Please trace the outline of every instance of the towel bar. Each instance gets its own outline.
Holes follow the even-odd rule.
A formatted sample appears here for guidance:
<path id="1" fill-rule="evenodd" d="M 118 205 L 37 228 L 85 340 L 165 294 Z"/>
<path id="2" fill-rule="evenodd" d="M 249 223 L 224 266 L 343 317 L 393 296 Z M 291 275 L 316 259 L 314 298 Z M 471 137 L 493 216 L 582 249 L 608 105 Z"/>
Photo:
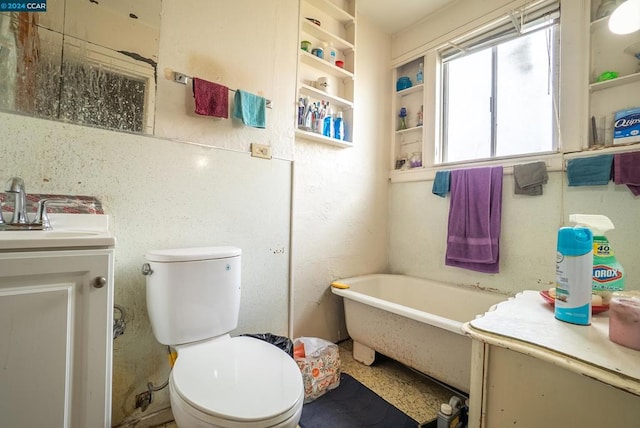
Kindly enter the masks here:
<path id="1" fill-rule="evenodd" d="M 174 82 L 186 85 L 187 84 L 189 79 L 193 79 L 192 77 L 182 73 L 176 72 L 174 72 Z M 270 109 L 272 108 L 272 104 L 271 100 L 266 99 L 266 107 Z M 232 92 L 236 92 L 236 90 L 235 89 L 227 88 Z"/>

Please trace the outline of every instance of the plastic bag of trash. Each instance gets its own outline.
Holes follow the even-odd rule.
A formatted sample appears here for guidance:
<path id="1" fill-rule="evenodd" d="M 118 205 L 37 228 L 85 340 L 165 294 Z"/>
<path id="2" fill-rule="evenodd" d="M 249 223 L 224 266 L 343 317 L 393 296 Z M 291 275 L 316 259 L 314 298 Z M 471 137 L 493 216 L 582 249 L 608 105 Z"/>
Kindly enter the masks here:
<path id="1" fill-rule="evenodd" d="M 256 338 L 267 342 L 272 344 L 276 346 L 284 351 L 292 357 L 293 357 L 293 344 L 292 340 L 287 337 L 275 335 L 271 333 L 264 333 L 260 334 L 243 334 L 240 336 L 246 336 Z"/>
<path id="2" fill-rule="evenodd" d="M 337 345 L 324 339 L 308 337 L 300 337 L 293 340 L 294 352 L 294 358 L 302 373 L 305 393 L 305 403 L 310 402 L 321 396 L 327 392 L 339 386 L 341 373 L 339 349 Z"/>

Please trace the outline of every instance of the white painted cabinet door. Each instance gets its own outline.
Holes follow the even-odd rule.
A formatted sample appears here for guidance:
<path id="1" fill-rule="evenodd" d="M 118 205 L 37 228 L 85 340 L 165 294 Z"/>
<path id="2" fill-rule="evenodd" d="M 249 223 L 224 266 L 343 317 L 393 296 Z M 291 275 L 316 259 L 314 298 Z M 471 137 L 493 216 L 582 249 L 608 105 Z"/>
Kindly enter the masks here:
<path id="1" fill-rule="evenodd" d="M 44 251 L 16 253 L 0 253 L 0 411 L 1 425 L 14 428 L 49 427 L 110 427 L 111 411 L 111 385 L 113 302 L 113 249 L 94 250 Z M 106 278 L 106 285 L 96 283 L 96 278 Z"/>

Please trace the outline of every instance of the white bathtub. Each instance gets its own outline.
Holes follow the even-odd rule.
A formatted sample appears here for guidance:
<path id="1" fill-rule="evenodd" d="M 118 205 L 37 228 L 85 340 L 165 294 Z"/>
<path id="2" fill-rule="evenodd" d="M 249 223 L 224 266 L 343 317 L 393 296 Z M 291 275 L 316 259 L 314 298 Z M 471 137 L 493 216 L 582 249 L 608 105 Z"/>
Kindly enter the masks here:
<path id="1" fill-rule="evenodd" d="M 492 305 L 507 299 L 506 295 L 459 286 L 453 286 L 403 275 L 375 274 L 339 280 L 338 282 L 349 285 L 348 289 L 331 288 L 333 293 L 343 297 L 347 330 L 354 343 L 354 359 L 368 365 L 373 363 L 376 351 L 400 362 L 459 390 L 469 393 L 470 383 L 471 339 L 463 335 L 461 328 L 462 324 L 489 310 Z"/>

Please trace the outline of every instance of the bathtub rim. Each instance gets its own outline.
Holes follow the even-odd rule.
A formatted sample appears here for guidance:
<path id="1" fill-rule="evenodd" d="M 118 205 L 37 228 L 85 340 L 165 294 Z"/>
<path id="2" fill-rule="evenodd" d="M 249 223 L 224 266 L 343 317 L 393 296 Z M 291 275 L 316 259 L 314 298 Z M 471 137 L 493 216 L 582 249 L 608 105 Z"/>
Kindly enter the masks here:
<path id="1" fill-rule="evenodd" d="M 333 294 L 364 304 L 402 316 L 458 334 L 465 335 L 462 326 L 473 319 L 484 314 L 484 312 L 477 314 L 467 321 L 461 322 L 437 315 L 422 311 L 375 297 L 366 295 L 350 289 L 352 288 L 341 289 L 343 288 L 330 287 Z M 400 274 L 368 274 L 337 280 L 341 283 L 348 285 L 352 285 L 364 281 L 384 277 L 398 277 L 427 282 L 432 282 L 445 287 L 456 287 L 448 284 L 421 278 Z M 479 292 L 488 293 L 499 295 L 499 293 L 492 293 L 488 291 L 474 290 Z"/>

